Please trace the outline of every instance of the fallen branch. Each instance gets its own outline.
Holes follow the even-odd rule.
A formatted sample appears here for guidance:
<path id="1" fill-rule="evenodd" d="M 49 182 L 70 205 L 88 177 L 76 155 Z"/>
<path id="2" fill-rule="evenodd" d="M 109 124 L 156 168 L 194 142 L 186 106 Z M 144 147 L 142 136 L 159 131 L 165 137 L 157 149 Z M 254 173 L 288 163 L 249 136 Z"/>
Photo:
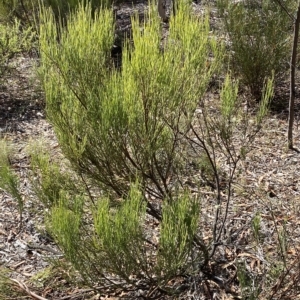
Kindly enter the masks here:
<path id="1" fill-rule="evenodd" d="M 29 290 L 29 289 L 26 285 L 26 284 L 15 279 L 10 279 L 12 282 L 17 283 L 20 288 L 33 298 L 35 299 L 42 300 L 49 300 L 45 298 L 41 296 L 40 296 L 33 292 Z"/>

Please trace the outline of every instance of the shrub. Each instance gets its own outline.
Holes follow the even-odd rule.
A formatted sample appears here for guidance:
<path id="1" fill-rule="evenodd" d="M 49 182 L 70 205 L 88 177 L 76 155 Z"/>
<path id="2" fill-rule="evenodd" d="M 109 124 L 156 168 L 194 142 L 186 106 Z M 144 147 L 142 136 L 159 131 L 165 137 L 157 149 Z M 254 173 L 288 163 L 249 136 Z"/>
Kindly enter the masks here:
<path id="1" fill-rule="evenodd" d="M 139 291 L 149 298 L 178 294 L 186 289 L 185 278 L 193 282 L 195 273 L 206 268 L 214 255 L 222 234 L 227 215 L 237 162 L 249 151 L 251 143 L 259 129 L 272 93 L 272 80 L 268 81 L 256 121 L 245 123 L 247 117 L 240 109 L 240 103 L 237 96 L 238 86 L 228 74 L 220 94 L 220 100 L 216 107 L 217 112 L 212 110 L 203 97 L 213 75 L 217 73 L 222 64 L 223 48 L 210 33 L 208 19 L 194 16 L 187 1 L 179 1 L 176 19 L 171 15 L 169 37 L 163 40 L 159 19 L 152 4 L 145 22 L 140 24 L 136 15 L 132 20 L 133 40 L 125 41 L 121 69 L 115 69 L 111 63 L 110 52 L 114 36 L 113 11 L 105 9 L 95 12 L 93 19 L 90 6 L 80 6 L 69 18 L 66 27 L 58 27 L 53 14 L 48 10 L 42 10 L 40 28 L 41 72 L 46 99 L 47 117 L 53 125 L 65 157 L 70 161 L 74 174 L 64 172 L 64 176 L 51 176 L 66 169 L 40 158 L 38 152 L 32 154 L 35 170 L 40 173 L 40 192 L 44 192 L 43 201 L 50 206 L 48 227 L 68 259 L 90 286 L 105 290 L 108 284 L 113 290 L 120 287 L 125 291 Z M 209 171 L 215 182 L 212 208 L 215 212 L 215 222 L 212 226 L 210 240 L 204 243 L 202 239 L 200 194 L 192 194 L 185 182 L 187 177 L 198 185 L 197 167 L 193 169 L 188 165 L 194 165 Z M 228 165 L 226 177 L 226 198 L 221 193 L 221 172 L 217 160 L 216 152 L 221 152 Z M 245 133 L 237 148 L 233 145 L 235 133 L 241 131 Z M 76 183 L 76 188 L 70 184 L 72 177 Z M 173 286 L 171 282 L 174 278 L 180 278 Z M 56 33 L 60 32 L 59 43 Z M 201 158 L 206 158 L 202 165 Z"/>
<path id="2" fill-rule="evenodd" d="M 271 76 L 272 72 L 275 71 L 275 82 L 279 81 L 285 73 L 288 67 L 289 56 L 291 47 L 291 31 L 292 21 L 289 16 L 276 1 L 266 0 L 260 1 L 246 0 L 240 1 L 218 0 L 219 11 L 223 21 L 225 30 L 229 37 L 230 42 L 229 47 L 231 51 L 230 64 L 232 68 L 239 76 L 243 84 L 248 87 L 251 93 L 256 100 L 260 100 L 265 79 Z M 293 7 L 295 1 L 284 1 L 284 5 L 289 10 L 293 11 Z"/>
<path id="3" fill-rule="evenodd" d="M 6 22 L 12 22 L 15 18 L 23 25 L 29 26 L 33 27 L 34 19 L 37 15 L 38 10 L 40 5 L 52 8 L 56 21 L 63 20 L 64 23 L 68 14 L 73 11 L 77 8 L 79 4 L 84 3 L 90 3 L 93 11 L 97 8 L 105 6 L 106 7 L 110 7 L 114 1 L 108 0 L 93 0 L 89 1 L 83 0 L 63 0 L 65 1 L 57 0 L 0 0 L 0 20 Z"/>

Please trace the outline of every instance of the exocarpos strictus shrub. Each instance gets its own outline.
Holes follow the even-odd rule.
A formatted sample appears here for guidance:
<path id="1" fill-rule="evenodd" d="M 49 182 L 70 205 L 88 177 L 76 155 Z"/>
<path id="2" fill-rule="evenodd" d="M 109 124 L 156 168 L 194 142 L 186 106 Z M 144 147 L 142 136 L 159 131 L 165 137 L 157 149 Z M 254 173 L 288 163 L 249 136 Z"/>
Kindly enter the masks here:
<path id="1" fill-rule="evenodd" d="M 210 32 L 208 19 L 194 16 L 188 2 L 179 0 L 175 18 L 171 16 L 168 37 L 163 39 L 160 21 L 157 15 L 155 5 L 150 6 L 146 20 L 139 24 L 138 15 L 132 18 L 132 40 L 125 41 L 121 68 L 115 69 L 111 63 L 110 52 L 114 38 L 114 19 L 112 9 L 96 10 L 92 18 L 91 7 L 81 5 L 75 12 L 70 14 L 66 27 L 57 28 L 54 15 L 47 9 L 42 9 L 40 30 L 41 76 L 45 93 L 47 116 L 54 128 L 62 150 L 74 174 L 67 179 L 67 169 L 44 162 L 39 151 L 32 153 L 34 171 L 41 182 L 39 194 L 44 193 L 42 201 L 49 205 L 48 228 L 68 259 L 89 285 L 104 291 L 122 288 L 126 293 L 135 292 L 149 298 L 180 294 L 190 287 L 197 278 L 196 273 L 207 268 L 220 242 L 229 207 L 235 171 L 238 163 L 248 152 L 267 110 L 268 102 L 272 94 L 272 79 L 268 81 L 256 118 L 253 122 L 245 122 L 247 117 L 240 108 L 240 103 L 237 96 L 238 84 L 228 75 L 220 92 L 219 104 L 214 111 L 207 104 L 204 95 L 212 78 L 222 67 L 224 48 Z M 190 191 L 185 179 L 189 175 L 196 185 L 200 184 L 197 169 L 191 170 L 187 166 L 196 165 L 201 166 L 201 159 L 205 159 L 204 170 L 209 170 L 214 186 L 212 210 L 215 214 L 208 241 L 202 241 L 201 212 L 201 194 Z M 221 170 L 218 165 L 217 152 L 222 154 L 227 164 L 226 176 L 221 181 Z M 233 144 L 236 131 L 245 133 L 236 150 Z M 60 172 L 65 172 L 64 176 L 51 176 Z M 225 182 L 225 196 L 222 191 Z"/>

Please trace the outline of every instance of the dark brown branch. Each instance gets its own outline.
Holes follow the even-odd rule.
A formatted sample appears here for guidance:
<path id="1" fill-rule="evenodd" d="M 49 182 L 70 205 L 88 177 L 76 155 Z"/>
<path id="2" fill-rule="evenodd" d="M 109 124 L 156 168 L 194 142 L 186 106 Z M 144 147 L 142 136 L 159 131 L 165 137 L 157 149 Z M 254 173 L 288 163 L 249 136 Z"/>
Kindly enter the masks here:
<path id="1" fill-rule="evenodd" d="M 294 22 L 295 21 L 294 17 L 290 14 L 287 8 L 282 4 L 281 0 L 274 0 L 284 11 L 289 17 L 291 20 L 292 21 Z"/>

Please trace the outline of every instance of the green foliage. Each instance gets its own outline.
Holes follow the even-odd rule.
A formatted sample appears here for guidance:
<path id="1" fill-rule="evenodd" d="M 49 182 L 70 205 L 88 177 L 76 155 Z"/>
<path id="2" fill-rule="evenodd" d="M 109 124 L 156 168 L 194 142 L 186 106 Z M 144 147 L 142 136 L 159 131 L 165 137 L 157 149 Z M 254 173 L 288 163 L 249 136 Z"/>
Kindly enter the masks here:
<path id="1" fill-rule="evenodd" d="M 20 224 L 22 223 L 23 201 L 22 196 L 19 189 L 19 180 L 17 175 L 13 172 L 11 168 L 12 150 L 7 144 L 4 140 L 0 140 L 0 188 L 6 191 L 11 194 L 12 197 L 17 200 L 20 216 Z"/>
<path id="2" fill-rule="evenodd" d="M 261 222 L 261 217 L 259 213 L 255 213 L 257 214 L 253 217 L 252 222 L 252 228 L 254 235 L 255 238 L 258 243 L 260 239 Z"/>
<path id="3" fill-rule="evenodd" d="M 72 197 L 66 192 L 61 191 L 58 201 L 59 201 L 58 205 L 54 206 L 51 213 L 51 230 L 55 235 L 57 239 L 59 245 L 62 247 L 67 258 L 77 267 L 80 255 L 78 247 L 81 237 L 80 233 L 80 229 L 82 210 L 82 199 L 80 196 Z"/>
<path id="4" fill-rule="evenodd" d="M 257 124 L 261 124 L 264 117 L 265 117 L 269 110 L 270 99 L 272 99 L 274 94 L 274 73 L 273 73 L 271 78 L 268 78 L 263 88 L 262 93 L 262 97 L 259 108 L 256 118 Z"/>
<path id="5" fill-rule="evenodd" d="M 187 269 L 188 265 L 194 263 L 191 261 L 189 262 L 193 248 L 193 240 L 197 232 L 200 211 L 199 200 L 197 199 L 191 199 L 190 195 L 188 193 L 180 195 L 182 196 L 174 202 L 171 203 L 165 202 L 162 212 L 163 216 L 161 226 L 158 255 L 158 261 L 159 273 L 164 274 L 165 280 L 175 277 L 182 268 Z"/>
<path id="6" fill-rule="evenodd" d="M 199 99 L 203 94 L 213 73 L 220 62 L 218 58 L 221 54 L 216 41 L 209 38 L 209 28 L 208 19 L 200 20 L 193 16 L 186 4 L 176 16 L 177 23 L 171 19 L 169 40 L 165 41 L 163 52 L 161 48 L 161 36 L 159 19 L 154 15 L 155 7 L 150 12 L 150 19 L 144 25 L 143 33 L 141 33 L 137 17 L 133 18 L 133 36 L 134 50 L 129 42 L 125 44 L 123 55 L 121 72 L 112 68 L 107 68 L 114 36 L 113 29 L 113 16 L 111 11 L 103 10 L 100 17 L 97 12 L 93 22 L 90 17 L 90 13 L 81 6 L 77 15 L 70 18 L 67 31 L 62 29 L 60 44 L 56 42 L 57 34 L 56 26 L 50 13 L 44 13 L 41 28 L 40 40 L 42 59 L 42 70 L 46 95 L 48 117 L 53 124 L 65 154 L 76 167 L 99 183 L 121 195 L 128 191 L 128 181 L 135 181 L 137 177 L 142 177 L 141 182 L 151 194 L 159 194 L 162 198 L 170 192 L 166 182 L 173 172 L 172 166 L 176 158 L 175 150 L 179 142 L 179 131 L 186 131 Z M 212 60 L 210 66 L 207 61 L 211 51 L 217 59 Z"/>
<path id="7" fill-rule="evenodd" d="M 191 266 L 190 256 L 193 246 L 192 242 L 198 228 L 199 208 L 199 201 L 194 199 L 187 193 L 173 203 L 166 204 L 163 209 L 163 220 L 161 224 L 159 247 L 146 238 L 149 233 L 144 225 L 146 212 L 146 202 L 138 184 L 132 184 L 127 199 L 122 199 L 118 208 L 111 207 L 109 198 L 101 198 L 93 211 L 94 226 L 85 222 L 84 205 L 84 197 L 78 197 L 71 199 L 67 193 L 61 193 L 59 203 L 52 208 L 49 223 L 49 229 L 61 247 L 67 258 L 77 269 L 86 281 L 91 284 L 108 281 L 104 274 L 113 274 L 116 278 L 134 286 L 141 278 L 147 284 L 155 282 L 157 286 L 167 284 L 168 280 L 180 274 Z M 90 235 L 83 235 L 88 230 Z"/>
<path id="8" fill-rule="evenodd" d="M 104 199 L 99 202 L 98 208 L 95 214 L 95 229 L 97 236 L 95 241 L 99 247 L 105 254 L 105 268 L 111 272 L 116 272 L 120 277 L 130 281 L 129 277 L 133 274 L 138 274 L 146 268 L 146 261 L 144 245 L 144 238 L 143 229 L 141 225 L 143 223 L 146 211 L 146 204 L 143 200 L 143 196 L 139 190 L 137 185 L 133 185 L 130 190 L 128 198 L 123 202 L 120 208 L 115 211 L 110 211 L 109 199 Z"/>
<path id="9" fill-rule="evenodd" d="M 220 14 L 224 22 L 224 27 L 230 38 L 229 47 L 231 54 L 230 60 L 232 69 L 240 76 L 241 82 L 247 86 L 256 100 L 260 100 L 265 79 L 272 77 L 272 72 L 275 71 L 275 81 L 278 82 L 287 69 L 291 45 L 291 31 L 292 21 L 279 4 L 275 1 L 267 0 L 259 1 L 247 0 L 235 2 L 227 0 L 218 0 Z M 284 1 L 284 5 L 289 10 L 293 11 L 293 6 L 296 1 Z"/>
<path id="10" fill-rule="evenodd" d="M 230 119 L 235 115 L 237 110 L 239 106 L 237 102 L 238 100 L 237 93 L 238 95 L 238 84 L 233 82 L 229 75 L 227 75 L 220 95 L 222 101 L 221 102 L 221 112 L 224 119 Z"/>
<path id="11" fill-rule="evenodd" d="M 259 283 L 257 279 L 255 278 L 251 278 L 244 261 L 242 261 L 238 263 L 237 270 L 237 277 L 239 281 L 241 290 L 242 298 L 242 299 L 246 299 L 253 300 L 258 299 L 260 292 L 261 292 Z"/>
<path id="12" fill-rule="evenodd" d="M 233 128 L 231 123 L 233 119 L 237 117 L 237 114 L 240 108 L 240 106 L 238 102 L 239 100 L 237 96 L 238 94 L 238 83 L 234 83 L 230 76 L 227 75 L 223 86 L 220 94 L 221 104 L 221 116 L 220 120 L 221 137 L 225 140 L 229 140 L 232 135 L 232 128 Z"/>
<path id="13" fill-rule="evenodd" d="M 66 166 L 62 164 L 59 165 L 57 162 L 53 161 L 43 146 L 37 144 L 30 148 L 31 166 L 33 171 L 34 179 L 32 183 L 35 193 L 39 199 L 45 206 L 49 208 L 53 206 L 58 200 L 60 196 L 60 192 L 63 190 L 73 191 L 73 194 L 81 194 L 82 188 L 71 175 L 67 170 Z M 57 180 L 53 180 L 54 177 Z M 61 170 L 64 169 L 64 172 Z"/>

